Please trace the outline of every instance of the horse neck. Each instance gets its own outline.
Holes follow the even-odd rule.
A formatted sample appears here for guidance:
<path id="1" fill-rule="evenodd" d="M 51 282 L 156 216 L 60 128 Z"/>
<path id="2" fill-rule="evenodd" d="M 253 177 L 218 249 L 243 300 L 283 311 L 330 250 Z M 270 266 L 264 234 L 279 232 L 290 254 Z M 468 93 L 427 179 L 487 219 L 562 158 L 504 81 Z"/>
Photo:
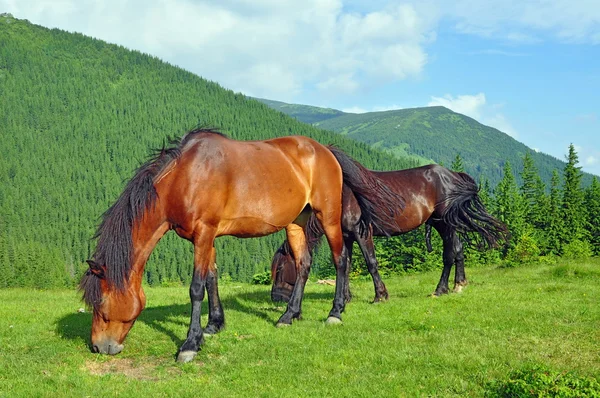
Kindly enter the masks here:
<path id="1" fill-rule="evenodd" d="M 131 269 L 132 275 L 135 273 L 141 277 L 143 273 L 145 265 L 151 253 L 161 238 L 169 229 L 169 225 L 166 219 L 164 211 L 158 202 L 146 210 L 140 220 L 134 226 L 132 230 L 132 252 Z"/>

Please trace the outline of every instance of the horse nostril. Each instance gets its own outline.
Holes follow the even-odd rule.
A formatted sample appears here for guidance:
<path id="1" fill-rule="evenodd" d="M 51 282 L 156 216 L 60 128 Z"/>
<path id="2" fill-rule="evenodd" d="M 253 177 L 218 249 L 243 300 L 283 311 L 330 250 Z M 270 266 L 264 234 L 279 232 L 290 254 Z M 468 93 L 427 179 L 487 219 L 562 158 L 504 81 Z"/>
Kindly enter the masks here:
<path id="1" fill-rule="evenodd" d="M 94 344 L 92 347 L 92 351 L 95 353 L 99 353 L 100 351 L 98 346 Z"/>

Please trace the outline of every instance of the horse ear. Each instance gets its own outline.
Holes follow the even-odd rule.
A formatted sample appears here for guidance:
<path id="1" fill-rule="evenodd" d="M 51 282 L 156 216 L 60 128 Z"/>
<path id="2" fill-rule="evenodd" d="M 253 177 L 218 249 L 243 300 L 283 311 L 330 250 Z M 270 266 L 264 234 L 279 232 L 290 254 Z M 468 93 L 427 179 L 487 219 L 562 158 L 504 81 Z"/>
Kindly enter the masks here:
<path id="1" fill-rule="evenodd" d="M 99 264 L 92 260 L 87 260 L 86 262 L 88 263 L 89 267 L 89 272 L 90 272 L 100 278 L 104 278 L 105 271 L 105 267 Z"/>

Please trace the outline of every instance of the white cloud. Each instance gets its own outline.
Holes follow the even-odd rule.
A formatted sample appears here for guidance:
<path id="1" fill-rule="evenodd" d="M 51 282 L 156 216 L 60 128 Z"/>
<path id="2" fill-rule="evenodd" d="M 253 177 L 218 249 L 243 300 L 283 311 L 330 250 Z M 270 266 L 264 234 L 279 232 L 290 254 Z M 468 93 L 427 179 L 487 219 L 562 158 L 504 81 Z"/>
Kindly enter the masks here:
<path id="1" fill-rule="evenodd" d="M 381 106 L 375 106 L 373 109 L 374 112 L 388 111 L 392 110 L 396 110 L 403 109 L 403 107 L 395 104 L 391 104 L 393 105 Z"/>
<path id="2" fill-rule="evenodd" d="M 455 112 L 466 115 L 475 119 L 479 119 L 481 115 L 481 109 L 486 103 L 485 93 L 480 93 L 475 95 L 460 95 L 455 98 L 451 95 L 447 94 L 443 97 L 431 97 L 431 100 L 428 104 L 428 106 L 443 106 Z"/>
<path id="3" fill-rule="evenodd" d="M 398 105 L 394 104 L 393 105 L 379 106 L 375 106 L 371 109 L 370 110 L 357 106 L 342 109 L 343 112 L 350 113 L 357 113 L 378 112 L 386 111 L 403 109 L 404 108 Z"/>
<path id="4" fill-rule="evenodd" d="M 370 111 L 360 107 L 354 106 L 355 107 L 346 108 L 342 109 L 343 112 L 348 113 L 353 113 L 357 114 L 366 113 Z"/>
<path id="5" fill-rule="evenodd" d="M 584 164 L 587 166 L 591 166 L 597 164 L 599 159 L 594 156 L 588 156 L 586 159 Z"/>
<path id="6" fill-rule="evenodd" d="M 324 81 L 320 82 L 316 85 L 319 90 L 330 92 L 336 92 L 340 93 L 349 94 L 354 92 L 358 89 L 359 85 L 355 78 L 353 74 L 349 73 L 341 74 L 331 77 Z"/>
<path id="7" fill-rule="evenodd" d="M 486 1 L 460 0 L 449 2 L 438 0 L 436 4 L 441 8 L 444 15 L 455 22 L 455 27 L 459 32 L 487 37 L 501 38 L 518 43 L 535 43 L 541 40 L 540 36 L 549 36 L 565 42 L 582 42 L 600 44 L 600 9 L 597 0 L 584 0 L 580 1 L 564 0 L 524 0 L 520 1 L 508 0 L 490 0 Z"/>
<path id="8" fill-rule="evenodd" d="M 419 75 L 429 59 L 424 46 L 434 38 L 438 15 L 425 6 L 417 4 L 394 4 L 368 12 L 359 13 L 346 10 L 341 0 L 252 0 L 195 1 L 189 0 L 19 0 L 0 0 L 0 9 L 42 25 L 79 32 L 155 55 L 234 90 L 267 98 L 290 99 L 303 90 L 317 90 L 329 95 L 345 95 Z"/>
<path id="9" fill-rule="evenodd" d="M 458 32 L 503 39 L 518 43 L 532 43 L 540 40 L 540 35 L 551 36 L 563 41 L 600 43 L 600 8 L 595 0 L 572 1 L 568 0 L 491 0 L 487 1 L 459 0 L 452 2 L 437 0 L 396 2 L 390 1 L 294 0 L 0 0 L 0 9 L 39 24 L 79 32 L 155 55 L 234 90 L 262 97 L 292 100 L 302 92 L 315 91 L 322 95 L 332 97 L 366 92 L 376 87 L 420 76 L 428 62 L 427 45 L 435 40 L 440 20 L 450 21 Z M 515 56 L 523 53 L 497 50 L 486 50 L 491 54 Z"/>
<path id="10" fill-rule="evenodd" d="M 497 104 L 487 105 L 485 93 L 479 93 L 475 95 L 458 95 L 456 98 L 449 94 L 442 97 L 431 97 L 431 101 L 426 105 L 431 106 L 443 106 L 455 112 L 463 114 L 477 120 L 481 123 L 495 128 L 509 135 L 514 138 L 518 138 L 518 133 L 507 119 L 503 113 L 497 111 L 503 108 L 505 104 Z"/>

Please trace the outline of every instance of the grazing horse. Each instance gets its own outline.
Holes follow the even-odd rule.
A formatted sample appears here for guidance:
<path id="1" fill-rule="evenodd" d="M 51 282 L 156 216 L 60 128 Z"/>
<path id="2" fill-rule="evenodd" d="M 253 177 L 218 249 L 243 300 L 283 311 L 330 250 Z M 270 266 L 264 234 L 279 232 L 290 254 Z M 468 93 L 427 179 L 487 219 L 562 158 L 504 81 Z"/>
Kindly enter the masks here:
<path id="1" fill-rule="evenodd" d="M 443 271 L 434 295 L 439 296 L 449 292 L 448 281 L 452 266 L 455 265 L 455 280 L 454 291 L 460 291 L 467 283 L 464 268 L 463 245 L 459 236 L 464 240 L 469 240 L 469 233 L 475 233 L 483 243 L 490 247 L 496 247 L 498 241 L 505 238 L 507 228 L 487 212 L 478 195 L 478 187 L 472 177 L 465 173 L 454 172 L 438 165 L 429 165 L 421 167 L 397 171 L 383 172 L 370 171 L 393 191 L 406 199 L 406 206 L 401 213 L 395 213 L 395 223 L 386 223 L 393 228 L 381 228 L 377 226 L 364 227 L 361 223 L 361 210 L 351 190 L 344 186 L 342 200 L 342 227 L 346 249 L 348 264 L 345 269 L 349 274 L 353 243 L 357 242 L 361 250 L 374 283 L 376 301 L 386 300 L 388 296 L 387 290 L 378 272 L 372 236 L 391 236 L 404 234 L 426 223 L 426 239 L 428 250 L 432 251 L 430 242 L 431 226 L 437 230 L 443 241 Z M 289 245 L 286 240 L 275 254 L 272 263 L 272 275 L 274 282 L 272 288 L 272 300 L 277 301 L 287 301 L 295 279 L 293 254 L 289 249 Z M 323 234 L 315 219 L 311 218 L 308 223 L 311 227 L 306 229 L 309 248 L 312 252 Z M 348 274 L 345 274 L 344 298 L 348 302 L 351 298 L 348 284 Z M 383 217 L 390 212 L 386 208 Z"/>
<path id="2" fill-rule="evenodd" d="M 391 204 L 400 200 L 371 175 L 353 175 L 342 168 L 330 150 L 310 138 L 299 136 L 285 137 L 262 141 L 235 141 L 213 130 L 197 129 L 186 134 L 177 145 L 160 151 L 154 158 L 139 168 L 118 199 L 105 213 L 96 234 L 97 246 L 80 285 L 85 302 L 93 309 L 91 345 L 93 351 L 105 354 L 118 354 L 123 348 L 123 341 L 146 304 L 142 281 L 145 263 L 161 237 L 170 229 L 194 244 L 194 269 L 190 288 L 191 318 L 187 338 L 179 350 L 177 360 L 183 363 L 192 360 L 203 342 L 203 331 L 200 324 L 201 304 L 206 289 L 208 296 L 209 317 L 206 333 L 215 333 L 224 327 L 225 319 L 218 291 L 214 241 L 219 236 L 255 237 L 268 235 L 285 228 L 288 242 L 296 260 L 296 281 L 286 310 L 277 324 L 289 324 L 301 315 L 301 302 L 311 260 L 303 230 L 309 215 L 313 212 L 328 240 L 336 267 L 341 275 L 345 274 L 346 256 L 341 227 L 341 194 L 344 181 L 353 190 L 367 218 L 378 219 L 369 215 L 378 202 Z M 339 322 L 345 306 L 341 276 L 329 317 Z"/>

